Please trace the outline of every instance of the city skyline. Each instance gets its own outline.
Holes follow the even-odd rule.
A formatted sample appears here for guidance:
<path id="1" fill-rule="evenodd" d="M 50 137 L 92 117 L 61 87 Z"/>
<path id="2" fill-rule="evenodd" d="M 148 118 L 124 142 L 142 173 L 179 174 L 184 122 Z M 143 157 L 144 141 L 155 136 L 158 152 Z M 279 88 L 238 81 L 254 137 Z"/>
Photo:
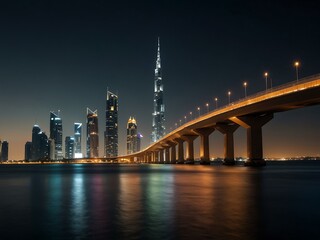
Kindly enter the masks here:
<path id="1" fill-rule="evenodd" d="M 272 1 L 265 3 L 218 3 L 214 5 L 196 4 L 189 1 L 171 3 L 165 1 L 159 5 L 155 3 L 138 3 L 138 8 L 133 5 L 100 3 L 98 7 L 85 2 L 75 5 L 73 1 L 63 4 L 58 1 L 51 7 L 32 3 L 21 6 L 8 3 L 0 8 L 0 25 L 3 32 L 0 47 L 0 78 L 4 83 L 3 93 L 0 97 L 2 112 L 0 123 L 0 138 L 9 141 L 9 159 L 24 159 L 24 144 L 30 140 L 30 130 L 34 124 L 38 124 L 44 132 L 49 133 L 48 113 L 54 109 L 60 109 L 64 127 L 64 136 L 73 136 L 73 122 L 86 122 L 86 107 L 97 108 L 99 113 L 103 113 L 105 109 L 105 92 L 108 86 L 117 89 L 120 97 L 119 104 L 119 154 L 124 154 L 126 150 L 126 121 L 132 113 L 139 121 L 139 128 L 143 135 L 147 136 L 151 133 L 153 88 L 154 81 L 154 64 L 157 36 L 161 38 L 161 52 L 163 75 L 165 80 L 166 124 L 167 131 L 185 121 L 184 116 L 190 118 L 189 112 L 193 112 L 193 118 L 198 114 L 197 107 L 203 113 L 208 102 L 211 111 L 215 105 L 214 98 L 218 98 L 219 107 L 228 103 L 227 91 L 231 92 L 230 100 L 234 101 L 244 96 L 246 90 L 248 95 L 265 89 L 265 72 L 269 72 L 269 78 L 274 86 L 295 80 L 296 76 L 294 61 L 300 61 L 299 73 L 300 77 L 309 76 L 320 72 L 320 67 L 316 57 L 319 50 L 317 27 L 318 17 L 314 2 L 302 3 L 294 1 L 289 4 Z M 305 155 L 320 155 L 320 144 L 318 138 L 320 131 L 317 127 L 317 120 L 320 116 L 319 106 L 316 106 L 275 115 L 274 120 L 263 128 L 265 157 L 275 157 Z M 241 142 L 245 131 L 240 128 L 235 134 L 235 156 L 245 156 L 245 143 Z M 223 156 L 222 136 L 215 132 L 211 138 L 214 147 L 213 156 Z M 103 114 L 100 114 L 99 128 L 104 130 Z M 60 86 L 59 93 L 50 90 L 52 84 Z M 100 143 L 103 143 L 103 131 L 100 131 Z M 146 136 L 142 148 L 149 144 Z M 101 144 L 99 156 L 103 156 L 103 148 Z M 247 88 L 243 88 L 243 82 L 247 82 Z M 105 9 L 118 9 L 113 12 Z"/>

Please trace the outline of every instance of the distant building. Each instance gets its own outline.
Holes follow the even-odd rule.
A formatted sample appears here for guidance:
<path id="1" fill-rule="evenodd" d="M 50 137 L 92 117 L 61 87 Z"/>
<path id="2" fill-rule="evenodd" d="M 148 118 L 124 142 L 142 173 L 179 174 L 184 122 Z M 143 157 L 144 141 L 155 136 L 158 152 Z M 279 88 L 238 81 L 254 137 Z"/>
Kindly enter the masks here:
<path id="1" fill-rule="evenodd" d="M 25 147 L 25 158 L 23 158 L 27 161 L 31 160 L 31 155 L 32 157 L 31 153 L 32 149 L 31 151 L 32 147 L 32 142 L 28 142 L 30 141 L 26 142 Z"/>
<path id="2" fill-rule="evenodd" d="M 97 158 L 99 155 L 99 145 L 98 126 L 98 117 L 97 110 L 93 111 L 91 111 L 88 107 L 87 109 L 87 157 L 90 158 Z"/>
<path id="3" fill-rule="evenodd" d="M 2 161 L 6 161 L 8 160 L 9 144 L 7 141 L 3 141 L 1 145 L 0 160 Z"/>
<path id="4" fill-rule="evenodd" d="M 105 157 L 114 157 L 118 156 L 118 96 L 115 94 L 109 91 L 107 91 L 106 110 L 106 126 L 104 138 L 104 153 Z"/>
<path id="5" fill-rule="evenodd" d="M 151 141 L 154 142 L 158 141 L 161 138 L 165 135 L 165 107 L 163 97 L 163 88 L 162 77 L 161 68 L 160 47 L 160 41 L 158 38 L 158 47 L 156 65 L 155 71 L 154 88 L 154 110 L 152 114 L 153 116 L 152 128 Z"/>
<path id="6" fill-rule="evenodd" d="M 49 157 L 49 143 L 47 135 L 43 132 L 41 130 L 39 126 L 38 125 L 34 125 L 32 132 L 32 137 L 31 156 L 31 160 L 35 160 L 33 161 L 40 160 L 47 160 Z"/>
<path id="7" fill-rule="evenodd" d="M 141 140 L 143 137 L 144 136 L 140 133 L 138 133 L 137 138 L 137 151 L 139 152 L 141 149 Z"/>
<path id="8" fill-rule="evenodd" d="M 73 159 L 74 157 L 74 147 L 75 139 L 73 137 L 69 136 L 68 135 L 65 139 L 65 158 L 68 159 Z"/>
<path id="9" fill-rule="evenodd" d="M 130 154 L 140 151 L 140 140 L 138 139 L 137 124 L 136 120 L 135 119 L 130 117 L 127 124 L 127 154 Z"/>
<path id="10" fill-rule="evenodd" d="M 52 160 L 59 160 L 63 159 L 62 142 L 62 134 L 63 130 L 62 125 L 62 120 L 59 115 L 59 113 L 57 114 L 53 112 L 50 112 L 50 139 L 54 140 L 55 148 L 54 159 Z"/>
<path id="11" fill-rule="evenodd" d="M 81 158 L 83 157 L 81 143 L 82 145 L 82 123 L 74 123 L 74 158 Z"/>

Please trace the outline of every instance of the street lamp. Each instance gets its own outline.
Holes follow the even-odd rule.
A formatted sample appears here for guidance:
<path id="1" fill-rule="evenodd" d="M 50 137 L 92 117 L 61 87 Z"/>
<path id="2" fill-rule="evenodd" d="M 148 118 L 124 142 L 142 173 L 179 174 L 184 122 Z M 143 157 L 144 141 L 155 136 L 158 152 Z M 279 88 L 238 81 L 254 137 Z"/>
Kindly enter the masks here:
<path id="1" fill-rule="evenodd" d="M 190 112 L 190 120 L 192 120 L 192 112 Z"/>
<path id="2" fill-rule="evenodd" d="M 267 92 L 267 88 L 268 76 L 268 72 L 265 72 L 264 74 L 266 81 L 266 90 Z"/>
<path id="3" fill-rule="evenodd" d="M 175 128 L 177 128 L 177 123 L 175 123 Z"/>
<path id="4" fill-rule="evenodd" d="M 300 64 L 297 60 L 294 64 L 294 65 L 296 69 L 296 80 L 298 83 L 299 75 L 298 69 Z"/>
<path id="5" fill-rule="evenodd" d="M 187 120 L 187 116 L 184 116 L 185 122 L 186 124 Z"/>
<path id="6" fill-rule="evenodd" d="M 228 91 L 228 99 L 230 105 L 230 101 L 231 91 Z"/>
<path id="7" fill-rule="evenodd" d="M 182 120 L 180 118 L 179 123 L 180 121 L 180 127 L 182 124 Z"/>
<path id="8" fill-rule="evenodd" d="M 247 96 L 247 82 L 245 82 L 243 83 L 245 94 L 245 99 Z"/>
<path id="9" fill-rule="evenodd" d="M 215 100 L 216 110 L 218 107 L 218 98 L 217 97 L 213 100 Z"/>
<path id="10" fill-rule="evenodd" d="M 199 115 L 200 118 L 200 107 L 197 108 Z"/>
<path id="11" fill-rule="evenodd" d="M 209 103 L 206 103 L 207 110 L 207 114 L 209 111 Z"/>

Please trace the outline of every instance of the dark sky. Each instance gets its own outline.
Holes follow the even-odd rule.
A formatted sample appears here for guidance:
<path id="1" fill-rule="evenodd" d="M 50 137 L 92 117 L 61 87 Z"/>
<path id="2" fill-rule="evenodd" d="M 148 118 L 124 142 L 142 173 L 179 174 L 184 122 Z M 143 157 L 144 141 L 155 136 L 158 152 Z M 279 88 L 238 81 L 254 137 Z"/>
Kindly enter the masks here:
<path id="1" fill-rule="evenodd" d="M 167 126 L 168 130 L 185 115 L 208 102 L 213 106 L 213 97 L 219 97 L 219 104 L 227 103 L 227 90 L 232 91 L 232 101 L 244 96 L 243 81 L 248 81 L 248 95 L 265 89 L 264 71 L 269 71 L 274 86 L 295 80 L 294 60 L 301 60 L 300 76 L 305 76 L 320 73 L 319 55 L 320 51 L 320 9 L 317 1 L 176 1 L 111 1 L 80 0 L 76 1 L 4 1 L 0 2 L 0 104 L 1 108 L 0 127 L 0 139 L 10 141 L 10 159 L 20 159 L 24 157 L 24 143 L 31 138 L 32 126 L 37 122 L 45 132 L 49 133 L 49 110 L 60 110 L 63 119 L 64 137 L 73 134 L 73 122 L 85 122 L 86 108 L 98 109 L 100 134 L 100 152 L 102 156 L 105 113 L 105 98 L 107 88 L 119 94 L 119 123 L 120 153 L 125 153 L 126 123 L 130 115 L 137 119 L 139 130 L 144 136 L 143 145 L 147 145 L 150 140 L 153 105 L 154 70 L 156 57 L 157 37 L 161 39 L 162 70 L 164 82 Z M 276 114 L 274 119 L 264 127 L 265 156 L 273 157 L 304 155 L 320 155 L 320 130 L 319 126 L 320 106 Z M 235 136 L 237 156 L 245 156 L 245 130 L 239 129 Z M 213 147 L 212 156 L 223 156 L 222 135 L 216 132 L 211 136 Z"/>

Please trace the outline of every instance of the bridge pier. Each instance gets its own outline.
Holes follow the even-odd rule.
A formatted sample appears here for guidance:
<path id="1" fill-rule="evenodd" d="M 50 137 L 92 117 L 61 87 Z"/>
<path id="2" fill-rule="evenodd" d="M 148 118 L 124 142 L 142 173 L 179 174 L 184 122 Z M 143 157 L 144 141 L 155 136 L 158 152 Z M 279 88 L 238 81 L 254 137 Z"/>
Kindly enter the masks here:
<path id="1" fill-rule="evenodd" d="M 177 143 L 173 142 L 171 142 L 169 143 L 170 147 L 170 163 L 172 164 L 176 164 L 176 147 Z"/>
<path id="2" fill-rule="evenodd" d="M 235 165 L 234 152 L 234 142 L 233 133 L 238 129 L 239 125 L 234 123 L 232 124 L 227 124 L 229 123 L 224 124 L 222 123 L 218 123 L 216 126 L 217 130 L 223 134 L 224 136 L 224 159 L 223 164 L 226 165 Z"/>
<path id="3" fill-rule="evenodd" d="M 183 135 L 182 137 L 187 143 L 187 154 L 186 163 L 189 164 L 194 164 L 194 144 L 193 144 L 195 139 L 199 136 L 195 135 Z"/>
<path id="4" fill-rule="evenodd" d="M 200 135 L 200 164 L 206 165 L 210 165 L 209 139 L 210 134 L 213 132 L 214 132 L 215 128 L 213 127 L 209 127 L 207 128 L 203 128 L 194 130 L 194 132 Z"/>
<path id="5" fill-rule="evenodd" d="M 159 156 L 160 154 L 159 158 L 159 162 L 160 164 L 164 164 L 164 148 L 160 148 L 159 151 Z"/>
<path id="6" fill-rule="evenodd" d="M 249 115 L 237 117 L 233 117 L 231 120 L 247 129 L 247 154 L 248 159 L 245 163 L 245 166 L 265 166 L 266 164 L 265 160 L 263 157 L 262 131 L 262 126 L 269 122 L 273 117 L 273 113 L 268 114 L 258 115 Z"/>
<path id="7" fill-rule="evenodd" d="M 163 163 L 169 164 L 170 162 L 170 158 L 169 160 L 170 154 L 170 146 L 166 146 L 164 149 L 165 158 L 165 162 Z"/>
<path id="8" fill-rule="evenodd" d="M 183 147 L 184 140 L 180 138 L 177 138 L 173 140 L 178 144 L 178 155 L 177 164 L 184 164 L 184 145 Z"/>
<path id="9" fill-rule="evenodd" d="M 159 155 L 158 151 L 154 151 L 153 154 L 153 163 L 158 163 L 158 153 Z"/>

